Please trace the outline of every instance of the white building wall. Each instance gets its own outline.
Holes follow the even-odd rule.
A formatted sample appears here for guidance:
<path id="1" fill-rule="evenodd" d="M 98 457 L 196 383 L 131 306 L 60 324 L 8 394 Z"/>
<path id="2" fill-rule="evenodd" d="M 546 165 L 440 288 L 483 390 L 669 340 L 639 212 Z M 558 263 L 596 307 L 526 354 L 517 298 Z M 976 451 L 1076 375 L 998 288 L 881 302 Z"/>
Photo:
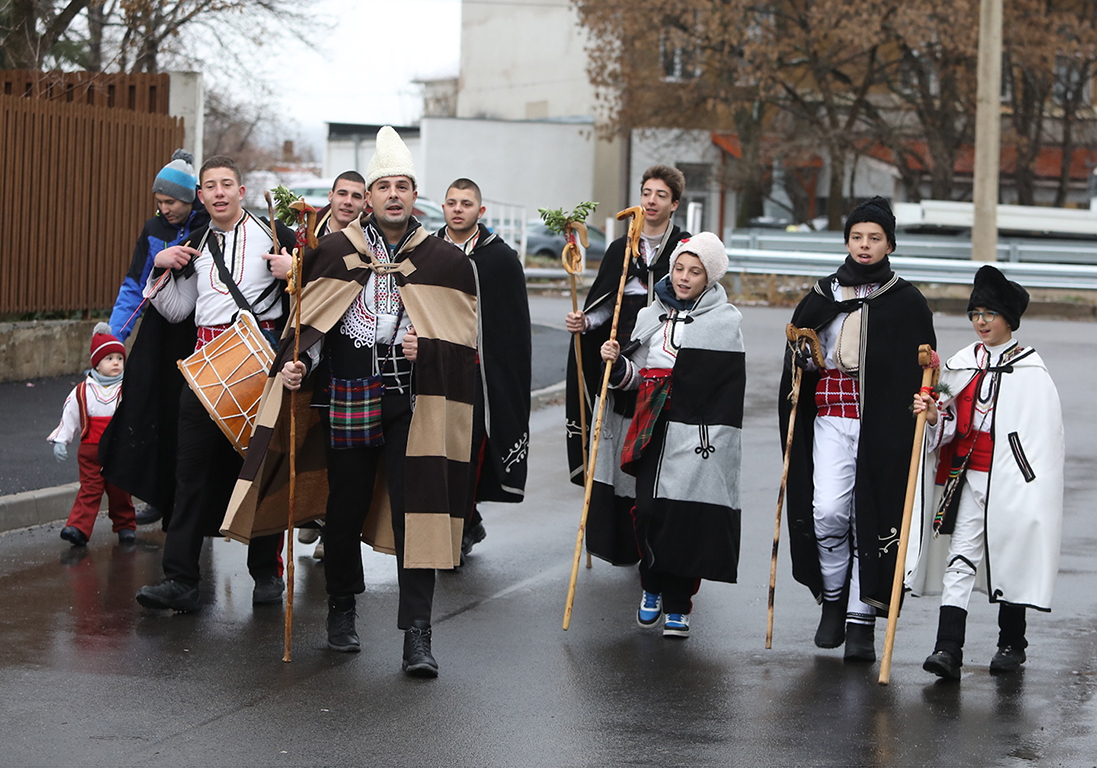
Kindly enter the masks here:
<path id="1" fill-rule="evenodd" d="M 461 71 L 457 102 L 457 117 L 486 117 L 510 120 L 592 115 L 595 95 L 587 76 L 586 35 L 579 26 L 577 14 L 571 3 L 565 1 L 549 4 L 541 0 L 510 0 L 506 3 L 462 2 Z"/>
<path id="2" fill-rule="evenodd" d="M 594 128 L 592 123 L 444 118 L 424 118 L 421 123 L 423 162 L 417 165 L 420 194 L 441 202 L 449 183 L 460 177 L 470 178 L 480 186 L 485 199 L 525 206 L 530 220 L 538 217 L 537 208 L 572 208 L 580 202 L 592 199 L 594 184 Z"/>

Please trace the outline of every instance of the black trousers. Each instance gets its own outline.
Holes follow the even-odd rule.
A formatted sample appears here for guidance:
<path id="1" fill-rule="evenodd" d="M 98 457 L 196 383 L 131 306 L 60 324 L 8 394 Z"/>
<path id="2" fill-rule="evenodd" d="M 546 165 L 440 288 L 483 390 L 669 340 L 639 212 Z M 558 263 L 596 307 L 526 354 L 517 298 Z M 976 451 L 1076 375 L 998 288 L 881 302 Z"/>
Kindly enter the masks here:
<path id="1" fill-rule="evenodd" d="M 163 567 L 165 577 L 194 584 L 200 580 L 199 561 L 204 537 L 218 535 L 243 460 L 188 386 L 180 394 L 175 501 L 164 546 Z M 254 537 L 248 547 L 247 565 L 253 578 L 279 575 L 278 555 L 282 544 L 282 534 Z"/>
<path id="2" fill-rule="evenodd" d="M 372 497 L 379 462 L 384 456 L 395 541 L 399 590 L 398 628 L 407 630 L 416 619 L 430 622 L 435 580 L 435 569 L 404 569 L 403 562 L 405 531 L 405 460 L 411 416 L 410 396 L 406 393 L 386 392 L 382 399 L 382 426 L 384 445 L 371 448 L 331 449 L 329 440 L 327 449 L 329 494 L 326 513 L 324 565 L 328 595 L 338 597 L 360 594 L 365 591 L 361 549 L 361 535 Z"/>

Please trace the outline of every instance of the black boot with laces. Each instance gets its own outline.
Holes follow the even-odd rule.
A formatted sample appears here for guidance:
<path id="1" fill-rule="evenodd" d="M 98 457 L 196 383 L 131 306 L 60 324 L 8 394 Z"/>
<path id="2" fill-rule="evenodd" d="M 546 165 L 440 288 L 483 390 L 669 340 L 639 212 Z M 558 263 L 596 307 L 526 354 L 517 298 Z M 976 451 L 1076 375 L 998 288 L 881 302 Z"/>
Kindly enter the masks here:
<path id="1" fill-rule="evenodd" d="M 428 622 L 421 620 L 414 620 L 411 627 L 405 631 L 402 669 L 408 676 L 435 678 L 438 674 L 438 665 L 431 652 L 431 630 Z"/>
<path id="2" fill-rule="evenodd" d="M 354 594 L 349 596 L 330 596 L 328 603 L 329 607 L 327 620 L 328 642 L 328 647 L 333 650 L 346 653 L 357 653 L 362 649 L 355 625 L 356 615 Z"/>

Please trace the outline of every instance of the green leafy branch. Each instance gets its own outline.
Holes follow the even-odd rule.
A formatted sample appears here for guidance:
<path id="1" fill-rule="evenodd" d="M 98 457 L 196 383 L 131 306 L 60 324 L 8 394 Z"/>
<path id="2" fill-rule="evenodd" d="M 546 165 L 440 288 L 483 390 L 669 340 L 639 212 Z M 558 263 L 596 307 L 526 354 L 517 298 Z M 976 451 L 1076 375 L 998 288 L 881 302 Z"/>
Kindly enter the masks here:
<path id="1" fill-rule="evenodd" d="M 300 198 L 293 191 L 283 185 L 279 185 L 272 190 L 272 195 L 275 205 L 275 215 L 277 219 L 287 226 L 294 227 L 298 226 L 300 213 L 298 211 L 290 207 L 294 203 Z"/>
<path id="2" fill-rule="evenodd" d="M 598 202 L 585 201 L 578 204 L 570 214 L 565 213 L 562 209 L 548 209 L 542 208 L 538 209 L 542 219 L 551 231 L 558 234 L 566 234 L 568 225 L 574 223 L 583 223 L 593 210 L 598 206 Z"/>

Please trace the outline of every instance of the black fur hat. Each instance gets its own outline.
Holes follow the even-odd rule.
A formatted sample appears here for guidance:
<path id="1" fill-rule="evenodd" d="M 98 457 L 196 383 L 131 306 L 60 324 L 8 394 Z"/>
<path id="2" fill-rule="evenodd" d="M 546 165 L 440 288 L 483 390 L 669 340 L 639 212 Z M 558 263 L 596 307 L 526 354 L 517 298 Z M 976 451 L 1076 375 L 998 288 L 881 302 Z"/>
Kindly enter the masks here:
<path id="1" fill-rule="evenodd" d="M 993 266 L 987 265 L 980 268 L 975 275 L 973 287 L 968 306 L 968 312 L 980 307 L 997 312 L 1004 316 L 1014 332 L 1019 328 L 1021 317 L 1027 308 L 1029 301 L 1029 294 L 1020 284 L 1008 280 L 1002 272 Z"/>
<path id="2" fill-rule="evenodd" d="M 854 207 L 848 216 L 845 223 L 844 234 L 845 242 L 848 243 L 852 226 L 857 223 L 866 222 L 876 223 L 882 227 L 893 251 L 896 247 L 895 233 L 896 219 L 888 202 L 884 197 L 876 196 Z"/>

